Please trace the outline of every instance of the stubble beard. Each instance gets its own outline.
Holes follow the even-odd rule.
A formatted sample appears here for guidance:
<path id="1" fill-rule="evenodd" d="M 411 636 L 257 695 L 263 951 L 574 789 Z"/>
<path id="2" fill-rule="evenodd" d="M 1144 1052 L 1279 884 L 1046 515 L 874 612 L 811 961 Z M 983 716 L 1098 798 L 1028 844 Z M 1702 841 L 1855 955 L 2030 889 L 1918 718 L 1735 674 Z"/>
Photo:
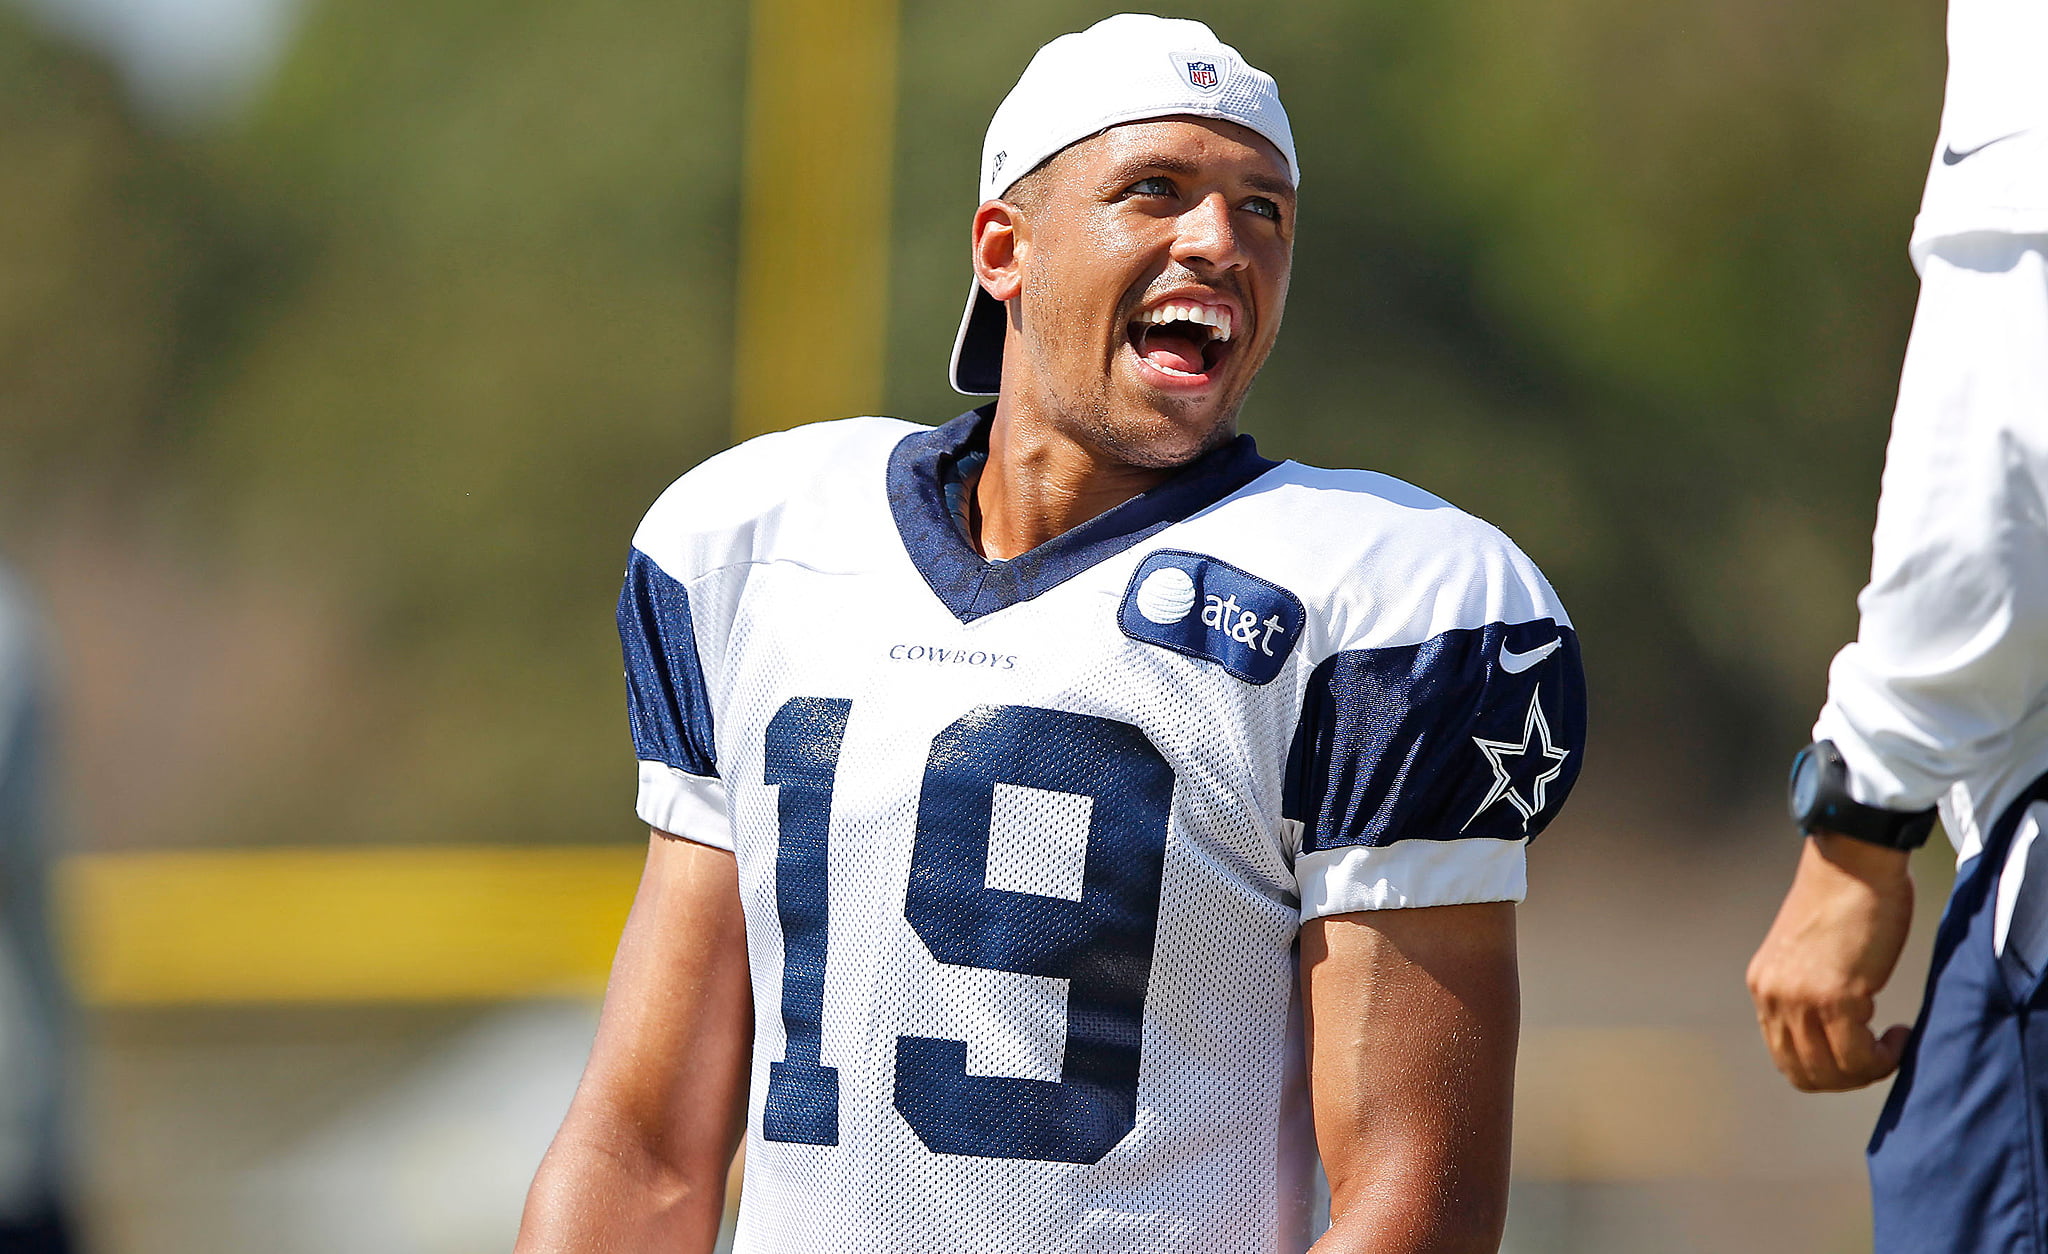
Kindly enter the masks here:
<path id="1" fill-rule="evenodd" d="M 1230 397 L 1218 410 L 1211 424 L 1191 449 L 1178 441 L 1170 446 L 1160 439 L 1156 426 L 1163 425 L 1176 436 L 1184 433 L 1185 429 L 1151 410 L 1137 424 L 1120 419 L 1110 396 L 1102 395 L 1067 412 L 1066 417 L 1081 438 L 1123 464 L 1153 470 L 1174 470 L 1229 442 L 1235 435 L 1236 416 L 1243 400 L 1242 394 Z"/>
<path id="2" fill-rule="evenodd" d="M 1121 394 L 1114 361 L 1081 395 L 1046 395 L 1051 417 L 1075 439 L 1125 465 L 1150 470 L 1175 470 L 1234 439 L 1237 416 L 1264 361 L 1264 354 L 1252 363 L 1244 381 L 1216 402 L 1209 428 L 1190 444 L 1182 437 L 1191 434 L 1174 418 L 1175 410 L 1207 405 L 1205 400 L 1164 396 L 1154 405 Z M 1065 301 L 1041 293 L 1035 302 L 1054 326 L 1066 320 Z M 1045 379 L 1058 378 L 1058 362 L 1046 362 Z M 1135 296 L 1129 303 L 1135 308 L 1143 299 Z"/>
<path id="3" fill-rule="evenodd" d="M 1102 375 L 1092 397 L 1063 410 L 1075 433 L 1124 464 L 1155 470 L 1171 470 L 1185 465 L 1235 439 L 1238 416 L 1265 361 L 1263 353 L 1258 360 L 1243 363 L 1248 369 L 1242 380 L 1215 402 L 1208 429 L 1200 434 L 1192 448 L 1177 439 L 1170 447 L 1159 438 L 1166 432 L 1177 436 L 1191 434 L 1174 416 L 1176 410 L 1210 405 L 1205 399 L 1164 397 L 1154 406 L 1121 397 L 1111 374 Z"/>

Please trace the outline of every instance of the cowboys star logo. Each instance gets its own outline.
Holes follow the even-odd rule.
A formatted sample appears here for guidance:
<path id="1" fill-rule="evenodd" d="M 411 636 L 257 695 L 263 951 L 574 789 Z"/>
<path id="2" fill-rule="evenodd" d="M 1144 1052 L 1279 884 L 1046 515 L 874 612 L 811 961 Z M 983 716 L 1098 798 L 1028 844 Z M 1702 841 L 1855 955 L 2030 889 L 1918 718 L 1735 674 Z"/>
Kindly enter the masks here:
<path id="1" fill-rule="evenodd" d="M 1554 746 L 1546 717 L 1540 703 L 1540 693 L 1532 693 L 1520 742 L 1472 738 L 1493 771 L 1494 779 L 1484 799 L 1464 826 L 1468 828 L 1485 811 L 1504 800 L 1520 815 L 1523 831 L 1527 831 L 1530 820 L 1547 806 L 1547 787 L 1558 778 L 1571 751 Z M 1510 764 L 1518 765 L 1530 757 L 1550 763 L 1534 780 L 1526 797 L 1515 786 Z"/>

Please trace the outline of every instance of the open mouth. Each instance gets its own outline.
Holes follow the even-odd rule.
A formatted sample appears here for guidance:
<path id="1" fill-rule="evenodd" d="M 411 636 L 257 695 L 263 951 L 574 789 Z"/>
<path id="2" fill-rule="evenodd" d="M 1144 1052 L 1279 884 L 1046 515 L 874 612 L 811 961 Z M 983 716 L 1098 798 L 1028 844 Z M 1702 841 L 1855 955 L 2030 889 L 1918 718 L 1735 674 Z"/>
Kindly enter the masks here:
<path id="1" fill-rule="evenodd" d="M 1231 350 L 1234 318 L 1230 307 L 1177 299 L 1140 312 L 1127 328 L 1127 336 L 1138 358 L 1167 379 L 1206 380 L 1220 366 Z"/>

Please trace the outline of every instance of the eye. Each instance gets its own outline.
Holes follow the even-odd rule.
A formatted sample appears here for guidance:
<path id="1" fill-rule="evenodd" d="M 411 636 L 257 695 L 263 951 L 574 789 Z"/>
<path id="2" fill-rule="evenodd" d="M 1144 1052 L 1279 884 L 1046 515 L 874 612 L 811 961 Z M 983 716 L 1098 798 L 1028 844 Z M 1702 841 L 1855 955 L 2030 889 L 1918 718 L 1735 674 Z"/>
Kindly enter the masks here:
<path id="1" fill-rule="evenodd" d="M 1177 189 L 1170 179 L 1162 176 L 1152 176 L 1137 181 L 1127 189 L 1127 194 L 1146 196 L 1172 196 L 1177 194 Z"/>
<path id="2" fill-rule="evenodd" d="M 1275 222 L 1279 222 L 1283 216 L 1279 207 L 1273 200 L 1262 196 L 1249 199 L 1243 207 L 1250 212 L 1266 217 Z"/>

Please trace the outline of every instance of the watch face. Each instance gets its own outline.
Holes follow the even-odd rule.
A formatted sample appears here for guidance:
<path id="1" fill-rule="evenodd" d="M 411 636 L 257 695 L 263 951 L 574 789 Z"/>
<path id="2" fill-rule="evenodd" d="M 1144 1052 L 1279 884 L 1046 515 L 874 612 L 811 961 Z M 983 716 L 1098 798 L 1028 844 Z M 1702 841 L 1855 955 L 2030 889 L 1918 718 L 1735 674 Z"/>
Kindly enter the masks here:
<path id="1" fill-rule="evenodd" d="M 1823 762 L 1810 746 L 1799 754 L 1793 765 L 1790 783 L 1789 807 L 1794 821 L 1805 822 L 1811 814 L 1820 792 Z"/>

